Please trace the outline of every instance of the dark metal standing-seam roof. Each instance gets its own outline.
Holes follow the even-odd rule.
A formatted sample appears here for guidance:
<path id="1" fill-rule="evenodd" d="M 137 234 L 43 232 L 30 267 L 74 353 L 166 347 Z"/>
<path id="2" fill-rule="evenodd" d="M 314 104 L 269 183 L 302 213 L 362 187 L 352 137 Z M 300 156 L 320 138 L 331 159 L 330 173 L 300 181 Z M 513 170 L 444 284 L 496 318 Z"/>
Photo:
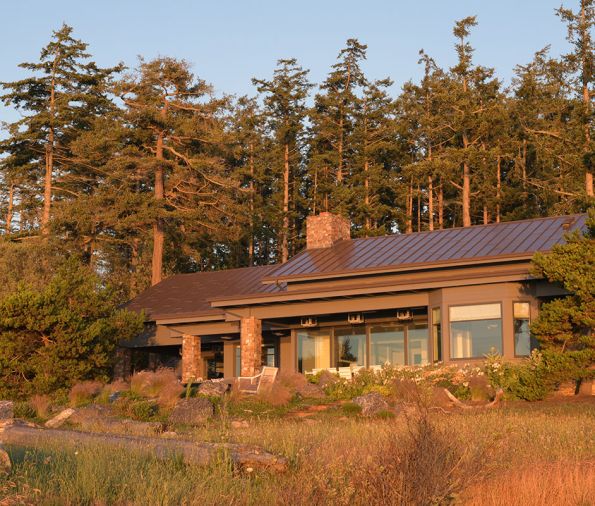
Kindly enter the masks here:
<path id="1" fill-rule="evenodd" d="M 496 260 L 500 257 L 529 256 L 538 251 L 548 251 L 555 243 L 564 243 L 564 236 L 567 232 L 585 227 L 586 215 L 571 215 L 506 222 L 462 228 L 457 228 L 398 235 L 340 241 L 332 247 L 304 251 L 266 276 L 266 282 L 355 273 L 359 271 L 381 270 L 412 265 L 433 263 L 438 264 L 456 261 L 487 259 Z"/>
<path id="2" fill-rule="evenodd" d="M 224 314 L 221 309 L 211 307 L 209 300 L 218 297 L 277 292 L 282 290 L 284 286 L 270 285 L 263 285 L 262 279 L 273 272 L 278 266 L 277 265 L 253 267 L 175 275 L 168 278 L 144 291 L 126 305 L 127 309 L 139 312 L 144 309 L 146 317 L 150 320 L 189 316 L 207 316 Z"/>

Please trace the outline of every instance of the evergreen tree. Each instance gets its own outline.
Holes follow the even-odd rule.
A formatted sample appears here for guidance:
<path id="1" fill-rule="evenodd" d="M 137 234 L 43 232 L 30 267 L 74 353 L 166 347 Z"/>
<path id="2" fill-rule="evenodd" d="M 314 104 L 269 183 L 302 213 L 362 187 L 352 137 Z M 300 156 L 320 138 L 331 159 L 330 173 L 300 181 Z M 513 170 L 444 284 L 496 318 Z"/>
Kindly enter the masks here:
<path id="1" fill-rule="evenodd" d="M 225 119 L 223 115 L 228 100 L 213 98 L 211 87 L 203 81 L 195 78 L 186 62 L 168 58 L 159 58 L 149 62 L 142 61 L 137 71 L 119 84 L 118 90 L 127 109 L 125 120 L 129 124 L 137 149 L 137 158 L 133 161 L 144 177 L 142 191 L 153 188 L 153 235 L 151 279 L 152 285 L 162 280 L 166 230 L 186 247 L 185 256 L 192 269 L 206 267 L 199 250 L 206 237 L 211 241 L 221 240 L 230 232 L 239 215 L 229 193 L 238 185 L 231 177 L 231 168 L 226 166 L 226 150 L 229 140 L 225 131 Z M 176 261 L 176 251 L 172 248 L 172 260 Z"/>
<path id="2" fill-rule="evenodd" d="M 581 106 L 577 108 L 577 121 L 582 139 L 583 148 L 582 164 L 585 176 L 585 193 L 587 197 L 593 197 L 593 173 L 595 161 L 595 151 L 592 140 L 593 114 L 592 102 L 594 95 L 592 88 L 595 81 L 595 62 L 592 32 L 595 22 L 595 0 L 579 0 L 580 8 L 578 12 L 561 7 L 556 12 L 567 25 L 568 29 L 568 39 L 574 47 L 574 52 L 566 55 L 564 60 L 568 67 L 569 74 L 575 78 L 571 80 L 582 102 Z"/>
<path id="3" fill-rule="evenodd" d="M 0 391 L 1 397 L 18 398 L 33 394 L 44 394 L 71 387 L 76 381 L 96 379 L 106 380 L 110 377 L 116 343 L 122 339 L 131 339 L 142 330 L 142 316 L 118 308 L 119 301 L 111 289 L 102 285 L 97 277 L 84 268 L 71 262 L 58 271 L 50 282 L 43 289 L 35 289 L 22 285 L 13 293 L 0 301 Z"/>
<path id="4" fill-rule="evenodd" d="M 273 194 L 280 193 L 282 197 L 277 215 L 281 224 L 278 234 L 279 240 L 279 260 L 284 263 L 289 258 L 290 242 L 297 234 L 296 222 L 298 219 L 295 196 L 300 184 L 303 161 L 304 122 L 306 114 L 306 101 L 311 84 L 307 80 L 308 71 L 299 66 L 296 59 L 279 60 L 272 81 L 252 79 L 260 94 L 264 94 L 264 105 L 270 133 L 274 142 L 275 153 L 271 168 L 278 190 L 273 189 Z"/>
<path id="5" fill-rule="evenodd" d="M 360 64 L 366 57 L 367 46 L 362 44 L 356 39 L 348 39 L 346 47 L 339 52 L 337 63 L 332 66 L 332 70 L 326 79 L 320 86 L 320 91 L 315 97 L 315 104 L 310 114 L 312 140 L 309 173 L 313 184 L 312 206 L 313 211 L 334 211 L 339 213 L 348 214 L 350 195 L 350 183 L 355 164 L 354 160 L 355 150 L 353 134 L 355 127 L 356 117 L 362 106 L 362 92 L 367 83 Z"/>
<path id="6" fill-rule="evenodd" d="M 88 129 L 94 118 L 112 110 L 114 106 L 108 95 L 109 81 L 113 74 L 121 70 L 121 66 L 110 68 L 100 68 L 88 58 L 87 44 L 72 37 L 72 28 L 64 24 L 59 30 L 55 31 L 49 44 L 41 50 L 39 62 L 23 63 L 19 66 L 31 72 L 32 76 L 19 81 L 1 84 L 6 92 L 1 96 L 4 103 L 23 112 L 23 117 L 9 127 L 10 138 L 0 144 L 0 149 L 11 156 L 11 165 L 23 172 L 35 171 L 35 179 L 41 183 L 43 208 L 39 224 L 44 235 L 48 236 L 52 202 L 56 189 L 61 191 L 59 198 L 77 193 L 73 186 L 79 187 L 84 184 L 88 167 L 77 167 L 71 157 L 70 146 L 81 132 Z"/>
<path id="7" fill-rule="evenodd" d="M 593 333 L 595 326 L 595 210 L 591 208 L 585 234 L 577 231 L 567 236 L 565 244 L 555 245 L 549 254 L 537 253 L 533 259 L 533 275 L 547 278 L 550 282 L 560 284 L 569 294 L 542 304 L 538 317 L 531 326 L 531 331 L 545 348 L 553 348 L 561 351 L 577 349 L 589 349 L 595 352 L 595 341 Z"/>

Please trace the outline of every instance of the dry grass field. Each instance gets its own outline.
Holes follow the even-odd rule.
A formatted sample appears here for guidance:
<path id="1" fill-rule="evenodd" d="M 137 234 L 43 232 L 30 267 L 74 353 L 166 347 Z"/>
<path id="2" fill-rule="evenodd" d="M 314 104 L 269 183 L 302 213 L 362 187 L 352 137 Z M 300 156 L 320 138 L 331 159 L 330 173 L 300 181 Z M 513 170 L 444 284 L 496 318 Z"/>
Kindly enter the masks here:
<path id="1" fill-rule="evenodd" d="M 591 399 L 570 401 L 510 402 L 498 409 L 456 413 L 410 409 L 393 418 L 364 419 L 341 404 L 296 415 L 289 410 L 282 413 L 247 403 L 236 405 L 233 411 L 225 409 L 205 427 L 187 430 L 181 436 L 201 441 L 253 443 L 289 458 L 290 470 L 282 475 L 263 472 L 237 472 L 224 454 L 208 468 L 189 467 L 177 459 L 162 462 L 150 456 L 108 451 L 98 447 L 80 448 L 76 453 L 61 450 L 29 451 L 9 447 L 14 463 L 12 474 L 0 477 L 0 505 L 33 504 L 56 505 L 233 505 L 420 504 L 517 505 L 595 505 L 595 404 Z M 232 427 L 230 422 L 243 412 L 244 427 Z"/>

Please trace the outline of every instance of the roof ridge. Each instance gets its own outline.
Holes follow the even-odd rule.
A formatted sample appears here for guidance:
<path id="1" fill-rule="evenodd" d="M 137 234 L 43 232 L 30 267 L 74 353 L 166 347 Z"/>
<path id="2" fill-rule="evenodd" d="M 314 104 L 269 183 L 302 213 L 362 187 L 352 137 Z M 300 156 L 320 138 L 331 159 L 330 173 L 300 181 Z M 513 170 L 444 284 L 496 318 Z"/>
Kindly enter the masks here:
<path id="1" fill-rule="evenodd" d="M 575 218 L 586 216 L 586 213 L 574 213 L 576 214 L 564 215 L 549 216 L 534 218 L 527 218 L 519 220 L 504 221 L 485 224 L 476 224 L 468 226 L 461 226 L 431 230 L 426 230 L 408 233 L 399 232 L 377 236 L 353 238 L 348 240 L 342 240 L 334 244 L 343 244 L 356 241 L 362 241 L 395 237 L 410 237 L 414 235 L 430 234 L 450 231 L 455 230 L 466 230 L 474 228 L 504 226 L 502 225 L 549 220 L 564 218 Z"/>

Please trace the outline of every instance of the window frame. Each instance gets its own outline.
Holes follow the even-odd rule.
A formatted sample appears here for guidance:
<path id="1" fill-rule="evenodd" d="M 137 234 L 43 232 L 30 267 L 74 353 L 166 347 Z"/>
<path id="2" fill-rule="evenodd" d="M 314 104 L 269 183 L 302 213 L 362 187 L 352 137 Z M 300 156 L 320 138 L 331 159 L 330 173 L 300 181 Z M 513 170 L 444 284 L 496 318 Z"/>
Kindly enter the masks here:
<path id="1" fill-rule="evenodd" d="M 462 361 L 477 360 L 481 360 L 485 358 L 485 355 L 468 357 L 459 357 L 457 358 L 453 357 L 452 348 L 453 338 L 452 334 L 451 307 L 467 307 L 489 305 L 493 305 L 498 304 L 500 307 L 500 317 L 499 319 L 501 323 L 500 328 L 500 354 L 504 355 L 504 323 L 503 300 L 492 301 L 488 301 L 469 304 L 457 304 L 447 305 L 449 347 L 449 360 L 458 362 Z M 485 320 L 458 320 L 454 322 L 459 321 L 487 321 Z M 441 315 L 441 321 L 444 322 L 444 315 Z M 489 320 L 495 320 L 494 318 Z"/>
<path id="2" fill-rule="evenodd" d="M 429 339 L 432 352 L 432 359 L 431 363 L 443 362 L 444 350 L 443 351 L 444 339 L 444 315 L 441 305 L 429 307 Z M 434 330 L 437 326 L 439 335 L 438 338 L 439 346 L 435 346 L 434 339 Z M 434 311 L 438 311 L 440 318 L 438 324 L 434 320 Z M 438 359 L 435 355 L 436 349 L 440 357 Z"/>

